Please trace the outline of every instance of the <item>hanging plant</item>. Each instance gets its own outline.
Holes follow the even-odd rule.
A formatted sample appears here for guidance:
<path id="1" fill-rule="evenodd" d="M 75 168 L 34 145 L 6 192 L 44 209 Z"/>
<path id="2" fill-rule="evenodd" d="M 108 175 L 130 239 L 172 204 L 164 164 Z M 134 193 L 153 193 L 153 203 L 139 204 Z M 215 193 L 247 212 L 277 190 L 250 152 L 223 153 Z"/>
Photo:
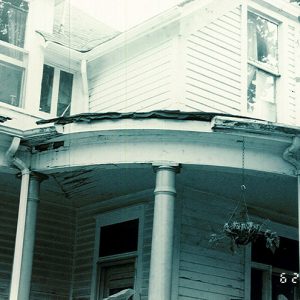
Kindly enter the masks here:
<path id="1" fill-rule="evenodd" d="M 224 223 L 223 227 L 220 234 L 211 234 L 209 242 L 212 244 L 218 244 L 221 240 L 225 238 L 229 238 L 231 243 L 231 249 L 234 253 L 237 247 L 247 245 L 259 239 L 264 239 L 266 247 L 274 253 L 279 246 L 280 240 L 276 232 L 271 231 L 270 229 L 266 228 L 266 224 L 269 220 L 265 220 L 262 224 L 252 222 L 249 217 L 248 210 L 245 198 L 246 189 L 245 182 L 245 172 L 244 168 L 245 156 L 245 143 L 243 137 L 242 144 L 243 145 L 242 152 L 242 177 L 241 194 L 241 198 L 238 203 L 236 207 L 232 213 L 228 221 Z"/>
<path id="2" fill-rule="evenodd" d="M 261 224 L 255 223 L 251 221 L 242 222 L 236 221 L 232 221 L 224 223 L 223 229 L 221 234 L 212 234 L 210 239 L 210 243 L 214 244 L 218 244 L 220 240 L 225 238 L 229 238 L 231 242 L 231 250 L 235 253 L 236 248 L 240 246 L 244 246 L 259 239 L 264 239 L 265 241 L 266 248 L 270 249 L 274 253 L 279 246 L 280 240 L 276 232 L 273 232 L 269 229 L 264 229 L 265 222 Z"/>

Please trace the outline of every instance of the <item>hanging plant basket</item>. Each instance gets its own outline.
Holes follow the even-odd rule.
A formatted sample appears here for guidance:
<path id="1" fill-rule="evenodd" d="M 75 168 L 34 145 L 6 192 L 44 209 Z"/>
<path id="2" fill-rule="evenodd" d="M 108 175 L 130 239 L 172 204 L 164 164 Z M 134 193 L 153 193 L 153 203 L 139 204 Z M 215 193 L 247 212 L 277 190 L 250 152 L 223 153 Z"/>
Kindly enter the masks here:
<path id="1" fill-rule="evenodd" d="M 212 234 L 210 239 L 210 243 L 215 244 L 219 243 L 219 241 L 225 238 L 230 238 L 232 245 L 232 250 L 235 251 L 235 247 L 244 246 L 257 240 L 258 239 L 265 239 L 266 248 L 270 249 L 274 253 L 279 246 L 280 240 L 276 232 L 272 232 L 272 231 L 268 229 L 264 229 L 265 221 L 261 224 L 256 223 L 249 221 L 242 222 L 238 221 L 232 221 L 224 223 L 223 229 L 221 234 Z"/>
<path id="2" fill-rule="evenodd" d="M 210 238 L 209 242 L 213 244 L 217 244 L 223 239 L 228 237 L 231 242 L 231 250 L 235 253 L 236 248 L 240 246 L 244 246 L 256 241 L 258 239 L 264 239 L 266 247 L 274 253 L 279 246 L 280 240 L 276 232 L 272 232 L 270 229 L 266 229 L 266 224 L 268 220 L 266 220 L 261 224 L 250 221 L 246 199 L 245 171 L 245 140 L 243 137 L 242 142 L 242 176 L 241 193 L 241 197 L 232 213 L 228 221 L 224 223 L 223 227 L 220 234 L 212 234 Z"/>
<path id="3" fill-rule="evenodd" d="M 279 246 L 280 240 L 276 232 L 272 232 L 270 229 L 264 229 L 264 223 L 260 224 L 255 223 L 250 221 L 246 222 L 237 222 L 225 223 L 223 229 L 224 233 L 234 241 L 236 245 L 246 245 L 260 238 L 264 239 L 266 244 L 266 248 L 269 248 L 273 253 Z"/>

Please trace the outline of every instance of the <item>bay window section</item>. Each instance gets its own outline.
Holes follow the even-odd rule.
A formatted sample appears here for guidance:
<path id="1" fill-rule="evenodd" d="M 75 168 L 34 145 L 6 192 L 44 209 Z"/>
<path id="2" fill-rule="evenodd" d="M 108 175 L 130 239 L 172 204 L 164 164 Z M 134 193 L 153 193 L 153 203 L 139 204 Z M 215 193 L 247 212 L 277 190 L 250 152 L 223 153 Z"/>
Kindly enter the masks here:
<path id="1" fill-rule="evenodd" d="M 276 81 L 279 76 L 278 65 L 278 25 L 262 17 L 251 12 L 248 12 L 248 79 L 247 102 L 247 112 L 256 116 L 271 121 L 276 121 Z"/>

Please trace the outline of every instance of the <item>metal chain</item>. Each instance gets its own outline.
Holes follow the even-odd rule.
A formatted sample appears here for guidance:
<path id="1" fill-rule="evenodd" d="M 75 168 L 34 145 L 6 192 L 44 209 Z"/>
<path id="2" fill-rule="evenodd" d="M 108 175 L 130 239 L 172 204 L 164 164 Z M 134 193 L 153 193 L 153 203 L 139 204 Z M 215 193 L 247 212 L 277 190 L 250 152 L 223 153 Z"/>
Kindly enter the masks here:
<path id="1" fill-rule="evenodd" d="M 242 183 L 241 187 L 242 199 L 244 207 L 244 212 L 242 210 L 241 213 L 246 213 L 245 214 L 246 220 L 249 221 L 248 210 L 245 197 L 246 190 L 245 179 L 245 139 L 243 136 L 242 147 Z"/>

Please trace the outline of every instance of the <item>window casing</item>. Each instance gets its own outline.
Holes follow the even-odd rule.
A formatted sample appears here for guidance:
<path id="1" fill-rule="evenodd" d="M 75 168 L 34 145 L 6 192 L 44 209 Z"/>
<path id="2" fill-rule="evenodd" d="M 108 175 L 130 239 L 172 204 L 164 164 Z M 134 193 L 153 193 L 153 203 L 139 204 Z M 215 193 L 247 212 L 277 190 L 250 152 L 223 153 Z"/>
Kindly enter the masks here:
<path id="1" fill-rule="evenodd" d="M 138 299 L 137 295 L 140 287 L 141 269 L 142 242 L 143 222 L 143 206 L 134 206 L 113 211 L 102 214 L 97 217 L 96 228 L 95 246 L 92 285 L 92 294 L 91 299 L 101 300 L 111 295 L 126 289 L 131 289 L 135 290 L 136 295 L 129 299 Z"/>
<path id="2" fill-rule="evenodd" d="M 27 1 L 17 0 L 8 0 L 6 1 L 0 1 L 0 79 L 1 77 L 0 86 L 0 103 L 6 105 L 6 104 L 17 107 L 23 107 L 23 86 L 25 79 L 27 64 L 27 52 L 23 49 L 24 45 L 25 32 L 28 7 Z"/>
<path id="3" fill-rule="evenodd" d="M 248 12 L 247 22 L 248 26 L 248 51 L 247 96 L 247 110 L 249 114 L 271 121 L 276 121 L 276 87 L 277 79 L 280 75 L 278 65 L 278 24 L 271 21 L 252 12 Z"/>
<path id="4" fill-rule="evenodd" d="M 55 116 L 68 116 L 70 115 L 72 95 L 73 83 L 73 74 L 60 69 L 56 67 L 45 64 L 43 70 L 42 82 L 41 87 L 40 106 L 39 110 L 43 112 L 49 113 Z"/>

